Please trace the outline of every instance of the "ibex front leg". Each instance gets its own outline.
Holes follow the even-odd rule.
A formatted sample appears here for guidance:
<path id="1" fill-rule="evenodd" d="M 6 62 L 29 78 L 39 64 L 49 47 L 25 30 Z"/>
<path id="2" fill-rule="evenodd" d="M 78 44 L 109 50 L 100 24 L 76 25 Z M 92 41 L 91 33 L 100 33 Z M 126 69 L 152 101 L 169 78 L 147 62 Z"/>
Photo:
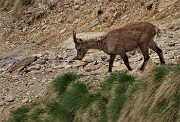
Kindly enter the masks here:
<path id="1" fill-rule="evenodd" d="M 122 59 L 123 59 L 124 63 L 130 72 L 131 70 L 132 72 L 132 68 L 130 67 L 128 57 L 126 53 L 125 52 L 121 54 L 120 55 Z"/>
<path id="2" fill-rule="evenodd" d="M 108 72 L 112 72 L 113 63 L 116 57 L 116 55 L 114 54 L 110 54 L 109 67 L 109 68 Z"/>
<path id="3" fill-rule="evenodd" d="M 143 71 L 144 71 L 145 68 L 150 57 L 149 56 L 149 48 L 147 47 L 150 47 L 146 44 L 143 45 L 142 46 L 141 44 L 140 49 L 143 55 L 144 59 L 143 63 L 140 69 L 138 70 Z"/>

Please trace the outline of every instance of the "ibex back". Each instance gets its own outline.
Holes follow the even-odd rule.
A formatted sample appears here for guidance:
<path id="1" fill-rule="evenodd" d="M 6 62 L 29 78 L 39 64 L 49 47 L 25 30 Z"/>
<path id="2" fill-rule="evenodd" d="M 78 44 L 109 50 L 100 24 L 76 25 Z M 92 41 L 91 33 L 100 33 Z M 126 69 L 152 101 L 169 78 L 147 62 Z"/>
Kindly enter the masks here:
<path id="1" fill-rule="evenodd" d="M 129 64 L 128 57 L 126 53 L 126 52 L 134 50 L 139 47 L 143 55 L 144 59 L 143 63 L 139 70 L 143 71 L 145 68 L 149 59 L 149 48 L 156 52 L 158 55 L 160 59 L 161 64 L 165 64 L 165 62 L 162 51 L 157 45 L 155 41 L 154 43 L 154 38 L 156 34 L 158 34 L 160 30 L 154 25 L 148 22 L 134 22 L 126 25 L 125 26 L 109 30 L 107 33 L 99 37 L 84 40 L 76 37 L 76 33 L 74 31 L 73 34 L 73 38 L 77 52 L 77 57 L 76 55 L 75 59 L 80 60 L 83 58 L 89 49 L 97 49 L 102 50 L 109 55 L 110 55 L 109 64 L 109 72 L 112 72 L 113 63 L 116 56 L 116 55 L 120 55 L 123 60 L 129 71 L 133 70 L 132 69 Z"/>

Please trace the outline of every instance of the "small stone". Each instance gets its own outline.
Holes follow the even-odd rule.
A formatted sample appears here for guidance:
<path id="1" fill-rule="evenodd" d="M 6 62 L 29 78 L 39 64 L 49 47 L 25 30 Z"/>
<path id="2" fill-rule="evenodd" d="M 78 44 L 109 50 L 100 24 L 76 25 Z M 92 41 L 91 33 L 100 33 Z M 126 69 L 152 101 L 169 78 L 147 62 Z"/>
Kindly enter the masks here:
<path id="1" fill-rule="evenodd" d="M 67 58 L 66 61 L 70 63 L 74 62 L 75 60 L 73 59 L 77 56 L 71 56 Z"/>
<path id="2" fill-rule="evenodd" d="M 6 69 L 4 68 L 0 68 L 0 73 L 6 71 Z"/>
<path id="3" fill-rule="evenodd" d="M 36 64 L 45 64 L 46 60 L 44 59 L 40 59 L 34 62 Z"/>
<path id="4" fill-rule="evenodd" d="M 166 56 L 165 54 L 165 59 L 174 59 L 174 55 L 172 54 L 167 54 Z"/>
<path id="5" fill-rule="evenodd" d="M 63 68 L 68 69 L 73 67 L 71 65 L 67 65 Z"/>
<path id="6" fill-rule="evenodd" d="M 22 103 L 28 103 L 30 101 L 26 98 L 22 100 Z"/>
<path id="7" fill-rule="evenodd" d="M 160 63 L 159 60 L 153 60 L 153 64 L 154 63 L 157 65 Z"/>
<path id="8" fill-rule="evenodd" d="M 89 72 L 94 71 L 100 68 L 100 66 L 96 65 L 92 65 L 88 67 L 85 69 L 88 73 Z"/>
<path id="9" fill-rule="evenodd" d="M 79 60 L 75 61 L 75 62 L 72 67 L 79 67 L 84 66 L 88 64 L 88 62 L 78 61 Z"/>
<path id="10" fill-rule="evenodd" d="M 15 98 L 14 96 L 10 95 L 9 95 L 5 97 L 5 101 L 10 102 L 14 102 Z"/>
<path id="11" fill-rule="evenodd" d="M 98 25 L 99 24 L 99 20 L 97 19 L 96 19 L 92 21 L 91 24 L 92 27 Z"/>
<path id="12" fill-rule="evenodd" d="M 77 5 L 77 4 L 80 5 L 84 5 L 85 4 L 85 0 L 74 0 L 74 4 Z"/>
<path id="13" fill-rule="evenodd" d="M 35 98 L 39 98 L 39 95 L 36 95 Z"/>
<path id="14" fill-rule="evenodd" d="M 94 61 L 94 60 L 91 56 L 87 56 L 85 57 L 84 57 L 82 61 L 90 63 Z"/>
<path id="15" fill-rule="evenodd" d="M 101 55 L 101 59 L 104 61 L 108 59 L 108 56 L 107 55 L 103 55 L 102 57 Z"/>
<path id="16" fill-rule="evenodd" d="M 65 32 L 67 29 L 65 28 L 59 32 L 61 33 L 61 34 Z"/>
<path id="17" fill-rule="evenodd" d="M 44 55 L 40 54 L 32 54 L 33 58 L 34 56 L 38 57 L 42 57 Z"/>
<path id="18" fill-rule="evenodd" d="M 175 46 L 176 43 L 172 42 L 171 42 L 167 45 L 171 47 L 174 46 Z"/>
<path id="19" fill-rule="evenodd" d="M 0 101 L 0 106 L 2 106 L 6 103 L 4 101 Z"/>
<path id="20" fill-rule="evenodd" d="M 52 69 L 60 69 L 65 68 L 61 65 L 56 65 L 58 66 L 53 66 Z"/>
<path id="21" fill-rule="evenodd" d="M 73 23 L 74 24 L 76 24 L 80 22 L 81 20 L 80 19 L 76 19 Z"/>
<path id="22" fill-rule="evenodd" d="M 27 70 L 31 71 L 34 70 L 40 70 L 41 69 L 41 65 L 39 64 L 37 64 L 33 66 L 27 68 Z"/>
<path id="23" fill-rule="evenodd" d="M 118 67 L 121 65 L 120 62 L 115 62 L 113 65 L 113 66 Z"/>
<path id="24" fill-rule="evenodd" d="M 52 72 L 52 68 L 47 68 L 46 71 L 48 72 Z"/>
<path id="25" fill-rule="evenodd" d="M 18 76 L 19 73 L 23 70 L 24 66 L 22 66 L 17 69 L 13 71 L 12 70 L 12 75 L 17 76 Z"/>
<path id="26" fill-rule="evenodd" d="M 78 10 L 80 7 L 80 5 L 75 5 L 74 8 L 76 10 Z"/>

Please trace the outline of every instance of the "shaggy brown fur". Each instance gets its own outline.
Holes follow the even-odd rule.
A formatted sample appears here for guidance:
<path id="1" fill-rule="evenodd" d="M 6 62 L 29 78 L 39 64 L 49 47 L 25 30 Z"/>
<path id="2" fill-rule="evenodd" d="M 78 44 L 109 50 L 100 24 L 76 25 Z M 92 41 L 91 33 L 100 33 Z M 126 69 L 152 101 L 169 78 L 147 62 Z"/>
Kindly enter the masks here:
<path id="1" fill-rule="evenodd" d="M 109 55 L 110 55 L 109 66 L 109 72 L 112 72 L 112 68 L 114 60 L 116 56 L 116 55 L 120 55 L 128 69 L 128 70 L 132 70 L 132 69 L 129 64 L 128 57 L 126 54 L 126 52 L 134 50 L 139 47 L 144 57 L 144 61 L 140 69 L 142 71 L 144 70 L 146 66 L 149 59 L 149 48 L 155 51 L 158 55 L 162 64 L 166 63 L 165 62 L 162 51 L 153 40 L 155 35 L 159 33 L 159 29 L 154 25 L 148 22 L 134 22 L 126 25 L 125 26 L 109 30 L 106 34 L 97 38 L 88 39 L 86 40 L 82 40 L 81 38 L 77 38 L 75 33 L 73 33 L 73 38 L 77 52 L 77 56 L 74 58 L 81 60 L 85 55 L 89 49 L 97 49 L 102 50 Z"/>

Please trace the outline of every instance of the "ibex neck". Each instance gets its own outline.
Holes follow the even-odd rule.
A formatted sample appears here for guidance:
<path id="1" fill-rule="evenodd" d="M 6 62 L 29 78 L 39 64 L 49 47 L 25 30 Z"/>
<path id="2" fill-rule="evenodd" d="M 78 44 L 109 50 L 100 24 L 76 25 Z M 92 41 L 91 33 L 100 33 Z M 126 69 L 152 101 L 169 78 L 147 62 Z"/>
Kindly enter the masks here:
<path id="1" fill-rule="evenodd" d="M 102 38 L 100 37 L 98 38 L 94 38 L 86 40 L 86 47 L 89 49 L 97 49 L 102 50 Z"/>

